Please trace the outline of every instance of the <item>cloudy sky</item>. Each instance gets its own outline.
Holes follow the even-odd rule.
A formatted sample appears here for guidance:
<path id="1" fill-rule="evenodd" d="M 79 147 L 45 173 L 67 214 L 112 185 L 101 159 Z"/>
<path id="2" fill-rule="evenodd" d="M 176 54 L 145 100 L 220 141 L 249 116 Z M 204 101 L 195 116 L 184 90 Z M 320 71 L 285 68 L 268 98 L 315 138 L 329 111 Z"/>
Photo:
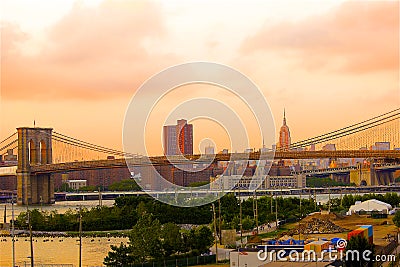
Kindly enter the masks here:
<path id="1" fill-rule="evenodd" d="M 230 66 L 242 72 L 257 84 L 270 105 L 278 131 L 282 121 L 282 109 L 286 108 L 287 121 L 294 141 L 310 137 L 343 127 L 397 108 L 400 103 L 399 78 L 399 1 L 393 1 L 282 1 L 142 1 L 102 1 L 98 0 L 58 1 L 2 0 L 1 5 L 1 100 L 0 140 L 12 133 L 17 126 L 32 126 L 35 119 L 38 126 L 52 126 L 56 131 L 91 142 L 118 149 L 122 148 L 122 127 L 127 106 L 138 87 L 151 76 L 170 66 L 191 61 L 213 61 Z M 218 142 L 218 149 L 229 146 L 216 125 L 200 121 L 194 122 L 196 143 L 207 136 Z M 190 98 L 189 92 L 201 91 L 204 96 L 221 99 L 239 107 L 232 95 L 226 96 L 218 87 L 189 87 L 184 95 Z M 159 114 L 167 116 L 174 107 L 177 96 L 159 108 Z M 159 143 L 150 145 L 150 154 L 161 154 Z M 259 138 L 250 141 L 252 148 L 261 146 Z M 160 131 L 155 132 L 155 139 L 160 141 Z"/>

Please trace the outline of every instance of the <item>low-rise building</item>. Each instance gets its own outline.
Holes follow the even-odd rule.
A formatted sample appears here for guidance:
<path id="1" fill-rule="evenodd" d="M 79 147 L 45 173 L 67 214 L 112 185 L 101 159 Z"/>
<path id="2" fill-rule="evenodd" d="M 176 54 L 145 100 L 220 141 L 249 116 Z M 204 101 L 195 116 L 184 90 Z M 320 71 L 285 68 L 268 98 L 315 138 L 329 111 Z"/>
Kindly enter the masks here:
<path id="1" fill-rule="evenodd" d="M 306 176 L 303 174 L 293 174 L 295 175 L 278 176 L 274 176 L 266 175 L 265 177 L 256 175 L 252 176 L 232 175 L 227 176 L 221 175 L 214 177 L 210 177 L 210 190 L 228 190 L 240 188 L 245 190 L 252 189 L 250 190 L 259 189 L 288 188 L 301 188 L 306 186 Z"/>
<path id="2" fill-rule="evenodd" d="M 322 148 L 323 151 L 336 151 L 336 146 L 335 144 L 331 144 L 327 143 L 329 144 L 325 144 Z"/>
<path id="3" fill-rule="evenodd" d="M 67 180 L 67 185 L 68 183 L 69 188 L 76 190 L 87 185 L 87 180 Z"/>
<path id="4" fill-rule="evenodd" d="M 15 155 L 13 149 L 8 149 L 6 154 L 2 157 L 2 161 L 6 162 L 4 163 L 13 164 L 17 164 L 17 155 Z"/>
<path id="5" fill-rule="evenodd" d="M 370 147 L 370 150 L 390 150 L 390 142 L 375 142 L 375 144 Z"/>

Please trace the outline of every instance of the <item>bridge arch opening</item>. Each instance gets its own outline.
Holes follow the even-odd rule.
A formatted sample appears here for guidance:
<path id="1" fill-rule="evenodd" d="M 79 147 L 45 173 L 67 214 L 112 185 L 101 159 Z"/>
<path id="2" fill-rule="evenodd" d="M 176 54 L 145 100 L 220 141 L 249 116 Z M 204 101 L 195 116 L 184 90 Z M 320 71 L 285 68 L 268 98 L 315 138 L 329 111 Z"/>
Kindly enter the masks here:
<path id="1" fill-rule="evenodd" d="M 29 142 L 28 149 L 29 163 L 32 164 L 30 165 L 35 164 L 36 160 L 36 154 L 35 143 L 32 139 Z"/>
<path id="2" fill-rule="evenodd" d="M 39 144 L 40 150 L 40 155 L 39 153 L 40 157 L 39 162 L 42 164 L 46 164 L 47 162 L 47 146 L 45 141 L 43 140 L 41 140 Z"/>

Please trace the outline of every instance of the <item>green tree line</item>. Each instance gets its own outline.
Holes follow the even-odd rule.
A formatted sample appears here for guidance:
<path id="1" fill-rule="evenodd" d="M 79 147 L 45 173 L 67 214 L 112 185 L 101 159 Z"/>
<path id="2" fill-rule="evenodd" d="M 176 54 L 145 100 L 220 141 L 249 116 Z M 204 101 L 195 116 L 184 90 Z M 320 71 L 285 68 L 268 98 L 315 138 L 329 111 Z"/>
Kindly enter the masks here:
<path id="1" fill-rule="evenodd" d="M 162 203 L 148 196 L 128 196 L 126 197 L 120 197 L 115 200 L 115 204 L 111 207 L 103 206 L 99 206 L 88 209 L 83 208 L 81 211 L 82 217 L 82 226 L 85 231 L 119 230 L 130 229 L 135 225 L 138 219 L 138 213 L 145 212 L 153 214 L 154 218 L 158 220 L 163 224 L 168 222 L 172 222 L 178 224 L 210 224 L 212 217 L 209 205 L 188 208 L 172 206 Z M 78 208 L 74 210 L 70 209 L 62 215 L 56 211 L 40 211 L 37 209 L 30 210 L 31 216 L 32 230 L 51 231 L 76 231 L 78 228 L 78 223 L 79 213 Z M 16 226 L 20 228 L 27 228 L 27 213 L 23 212 L 16 218 Z"/>
<path id="2" fill-rule="evenodd" d="M 208 224 L 212 222 L 211 204 L 195 207 L 176 207 L 158 201 L 148 196 L 124 196 L 116 199 L 113 207 L 94 207 L 90 209 L 82 209 L 82 222 L 84 231 L 131 229 L 136 224 L 140 214 L 146 212 L 150 214 L 162 224 L 170 222 L 177 224 L 192 224 L 197 225 Z M 256 223 L 254 214 L 256 204 L 257 206 L 259 224 L 270 222 L 275 220 L 276 205 L 278 209 L 278 220 L 284 220 L 295 221 L 312 212 L 330 207 L 331 211 L 340 212 L 346 211 L 357 201 L 363 201 L 374 198 L 395 206 L 400 204 L 400 196 L 395 193 L 385 193 L 387 194 L 344 195 L 342 199 L 338 198 L 331 199 L 329 203 L 323 206 L 318 206 L 312 198 L 302 198 L 300 207 L 300 199 L 293 197 L 285 198 L 281 197 L 273 198 L 266 196 L 255 199 L 250 197 L 242 201 L 242 226 L 244 230 L 249 230 L 255 227 Z M 40 211 L 36 209 L 31 211 L 32 230 L 53 231 L 76 231 L 78 227 L 79 210 L 69 210 L 63 214 L 53 211 Z M 239 199 L 231 193 L 224 196 L 219 200 L 215 202 L 218 222 L 218 228 L 221 224 L 221 229 L 239 229 L 240 215 Z M 23 211 L 16 220 L 16 227 L 26 228 L 27 214 Z"/>
<path id="3" fill-rule="evenodd" d="M 92 192 L 97 190 L 106 191 L 140 191 L 142 190 L 138 184 L 132 179 L 125 179 L 118 182 L 113 183 L 107 187 L 102 185 L 98 186 L 85 186 L 78 189 L 73 189 L 69 187 L 68 183 L 62 183 L 62 185 L 54 191 L 61 192 L 72 192 L 76 191 L 87 192 Z"/>
<path id="4" fill-rule="evenodd" d="M 81 211 L 82 215 L 82 224 L 85 231 L 117 230 L 130 229 L 136 224 L 140 214 L 144 212 L 150 214 L 162 224 L 170 222 L 177 224 L 192 224 L 196 225 L 209 224 L 212 222 L 211 204 L 195 207 L 182 207 L 172 206 L 158 201 L 153 198 L 146 196 L 124 196 L 116 199 L 113 207 L 99 206 L 88 209 L 83 208 Z M 301 211 L 299 198 L 284 198 L 280 197 L 272 199 L 268 196 L 257 198 L 257 204 L 253 198 L 242 201 L 242 223 L 245 230 L 252 229 L 256 224 L 254 217 L 255 204 L 258 208 L 258 223 L 264 223 L 276 220 L 275 219 L 276 204 L 278 207 L 278 219 L 282 220 L 284 219 L 295 220 L 311 212 L 315 211 L 316 206 L 313 200 L 306 199 L 302 199 Z M 31 222 L 33 230 L 52 231 L 76 231 L 78 228 L 79 211 L 70 209 L 62 215 L 56 211 L 41 211 L 35 209 L 31 211 Z M 218 227 L 220 224 L 222 229 L 239 229 L 239 211 L 240 207 L 238 198 L 232 194 L 227 194 L 221 198 L 220 202 L 215 203 L 218 215 Z M 16 221 L 16 226 L 22 228 L 27 228 L 27 216 L 26 212 L 22 212 L 18 217 Z"/>

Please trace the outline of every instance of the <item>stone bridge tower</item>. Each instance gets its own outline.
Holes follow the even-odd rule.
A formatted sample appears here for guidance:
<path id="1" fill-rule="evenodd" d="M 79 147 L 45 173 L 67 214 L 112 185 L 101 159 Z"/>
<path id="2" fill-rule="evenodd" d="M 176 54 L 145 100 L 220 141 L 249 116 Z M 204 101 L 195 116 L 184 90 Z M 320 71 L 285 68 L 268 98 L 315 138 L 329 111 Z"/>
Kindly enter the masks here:
<path id="1" fill-rule="evenodd" d="M 52 128 L 38 128 L 23 127 L 17 128 L 18 136 L 18 156 L 17 179 L 17 193 L 18 197 L 17 201 L 19 205 L 44 204 L 50 204 L 54 203 L 54 183 L 51 174 L 40 174 L 31 172 L 31 166 L 43 164 L 52 164 Z"/>

